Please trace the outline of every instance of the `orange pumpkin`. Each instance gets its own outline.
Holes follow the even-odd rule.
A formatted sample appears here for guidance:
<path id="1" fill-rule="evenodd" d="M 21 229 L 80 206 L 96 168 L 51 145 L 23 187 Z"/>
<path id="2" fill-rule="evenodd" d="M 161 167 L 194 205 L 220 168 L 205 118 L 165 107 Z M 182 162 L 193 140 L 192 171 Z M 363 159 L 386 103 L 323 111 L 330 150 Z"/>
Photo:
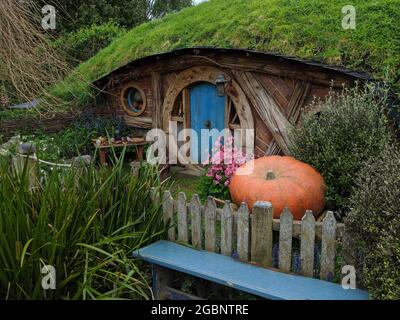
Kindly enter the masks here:
<path id="1" fill-rule="evenodd" d="M 325 204 L 325 194 L 327 190 L 323 177 L 312 167 L 291 157 L 271 156 L 251 161 L 237 170 L 233 178 L 229 188 L 233 201 L 239 205 L 243 202 L 246 202 L 251 210 L 257 201 L 266 201 L 272 203 L 274 210 L 274 218 L 278 218 L 285 207 L 289 207 L 295 220 L 301 220 L 307 210 L 312 210 L 315 216 L 319 215 L 323 211 Z"/>

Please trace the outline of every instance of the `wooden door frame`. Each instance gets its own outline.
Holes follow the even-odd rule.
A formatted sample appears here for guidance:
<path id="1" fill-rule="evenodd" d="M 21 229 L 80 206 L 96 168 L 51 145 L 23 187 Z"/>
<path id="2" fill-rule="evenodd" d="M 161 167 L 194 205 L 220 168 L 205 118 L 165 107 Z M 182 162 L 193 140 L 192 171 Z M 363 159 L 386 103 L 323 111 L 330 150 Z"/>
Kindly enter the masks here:
<path id="1" fill-rule="evenodd" d="M 190 101 L 188 88 L 195 83 L 204 82 L 210 83 L 215 85 L 215 81 L 219 75 L 223 74 L 230 83 L 226 86 L 227 104 L 229 100 L 234 102 L 241 124 L 241 129 L 246 130 L 246 129 L 255 130 L 252 110 L 245 94 L 239 85 L 226 70 L 214 67 L 204 66 L 188 68 L 187 69 L 178 74 L 173 82 L 167 91 L 162 108 L 163 112 L 163 129 L 167 136 L 170 132 L 170 122 L 172 118 L 172 113 L 176 100 L 181 92 L 183 92 L 184 106 L 185 113 L 183 127 L 186 129 L 191 128 L 190 115 Z M 175 149 L 171 151 L 173 152 L 177 151 L 178 146 L 173 143 L 170 146 Z M 225 117 L 229 120 L 229 115 L 225 114 Z"/>

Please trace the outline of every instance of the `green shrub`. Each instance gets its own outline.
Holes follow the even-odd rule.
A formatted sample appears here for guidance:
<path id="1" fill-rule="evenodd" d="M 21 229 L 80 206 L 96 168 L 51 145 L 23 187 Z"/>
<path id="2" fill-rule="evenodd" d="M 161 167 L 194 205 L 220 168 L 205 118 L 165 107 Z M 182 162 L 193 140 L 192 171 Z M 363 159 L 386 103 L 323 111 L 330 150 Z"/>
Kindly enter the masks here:
<path id="1" fill-rule="evenodd" d="M 37 130 L 32 133 L 21 132 L 19 138 L 14 142 L 29 142 L 34 143 L 37 148 L 37 155 L 41 160 L 51 161 L 68 160 L 78 156 L 92 154 L 95 150 L 91 143 L 91 139 L 101 136 L 113 135 L 116 128 L 120 128 L 122 136 L 130 136 L 135 134 L 134 129 L 124 125 L 121 119 L 117 118 L 103 118 L 88 116 L 81 119 L 75 122 L 69 127 L 55 133 L 47 133 L 41 130 Z M 125 152 L 128 157 L 133 156 L 134 150 L 131 148 Z M 0 134 L 0 143 L 3 140 Z"/>
<path id="2" fill-rule="evenodd" d="M 60 37 L 53 44 L 53 46 L 64 54 L 71 66 L 75 67 L 81 62 L 89 59 L 98 53 L 102 49 L 106 47 L 115 39 L 124 34 L 125 30 L 112 22 L 100 25 L 93 25 L 89 27 L 85 27 Z"/>
<path id="3" fill-rule="evenodd" d="M 345 89 L 339 93 L 331 92 L 324 102 L 317 101 L 310 107 L 321 111 L 317 113 L 311 112 L 304 116 L 299 126 L 293 130 L 291 152 L 296 158 L 313 166 L 322 174 L 328 187 L 327 198 L 327 209 L 344 213 L 348 206 L 348 199 L 355 184 L 355 178 L 366 162 L 371 156 L 378 155 L 389 142 L 392 136 L 384 110 L 386 103 L 386 94 L 378 97 L 372 88 L 367 87 L 363 89 L 357 87 L 353 89 Z"/>
<path id="4" fill-rule="evenodd" d="M 230 200 L 231 198 L 229 190 L 229 188 L 222 183 L 220 184 L 216 184 L 213 178 L 206 175 L 205 175 L 201 177 L 198 183 L 199 194 L 200 198 L 204 201 L 210 196 L 223 200 Z"/>
<path id="5" fill-rule="evenodd" d="M 371 158 L 360 172 L 357 181 L 355 190 L 350 200 L 351 210 L 345 222 L 350 236 L 357 252 L 358 277 L 366 289 L 377 299 L 400 299 L 400 180 L 400 150 L 398 146 L 388 146 L 379 156 Z"/>
<path id="6" fill-rule="evenodd" d="M 158 240 L 164 231 L 160 208 L 151 202 L 151 188 L 155 187 L 161 194 L 164 187 L 161 183 L 157 167 L 143 166 L 138 177 L 134 177 L 128 172 L 123 170 L 122 161 L 117 161 L 114 168 L 98 170 L 94 167 L 64 171 L 54 170 L 50 175 L 39 172 L 40 188 L 30 192 L 27 172 L 19 174 L 9 170 L 9 162 L 0 158 L 0 299 L 100 299 L 113 298 L 150 299 L 149 277 L 141 262 L 131 258 L 132 251 L 144 245 Z M 43 291 L 41 284 L 43 276 L 40 271 L 44 264 L 56 267 L 56 290 Z"/>

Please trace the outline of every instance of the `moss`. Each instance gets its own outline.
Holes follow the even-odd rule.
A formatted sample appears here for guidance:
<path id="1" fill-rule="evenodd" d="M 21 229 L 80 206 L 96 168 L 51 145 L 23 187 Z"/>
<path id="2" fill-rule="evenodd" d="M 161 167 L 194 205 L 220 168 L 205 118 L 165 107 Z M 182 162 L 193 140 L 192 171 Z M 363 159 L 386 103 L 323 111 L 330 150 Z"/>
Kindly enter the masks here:
<path id="1" fill-rule="evenodd" d="M 400 2 L 396 0 L 352 1 L 357 11 L 357 28 L 353 30 L 344 30 L 341 25 L 342 17 L 341 8 L 349 3 L 345 0 L 332 1 L 314 0 L 211 0 L 198 6 L 185 9 L 178 13 L 169 15 L 162 19 L 138 26 L 119 38 L 88 61 L 80 65 L 64 82 L 53 90 L 55 94 L 69 101 L 75 96 L 81 104 L 89 100 L 89 84 L 130 61 L 153 54 L 180 48 L 206 45 L 228 48 L 245 48 L 274 52 L 346 67 L 370 73 L 374 77 L 387 80 L 400 90 L 400 39 L 398 35 L 400 31 Z M 76 80 L 78 72 L 82 75 L 85 85 Z"/>

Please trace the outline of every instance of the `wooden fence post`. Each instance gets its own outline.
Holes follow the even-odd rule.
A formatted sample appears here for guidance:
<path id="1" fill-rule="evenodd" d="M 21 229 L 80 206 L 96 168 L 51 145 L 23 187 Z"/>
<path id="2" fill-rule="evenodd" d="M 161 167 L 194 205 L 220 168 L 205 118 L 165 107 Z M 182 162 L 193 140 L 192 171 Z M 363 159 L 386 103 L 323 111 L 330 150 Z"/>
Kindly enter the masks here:
<path id="1" fill-rule="evenodd" d="M 335 217 L 333 212 L 328 212 L 326 216 L 323 221 L 322 232 L 321 255 L 321 265 L 320 278 L 324 280 L 332 280 L 334 275 L 335 267 L 336 243 L 336 229 L 337 225 Z"/>
<path id="2" fill-rule="evenodd" d="M 171 195 L 170 191 L 166 191 L 163 197 L 163 216 L 164 224 L 168 229 L 168 240 L 173 241 L 175 241 L 175 232 L 174 211 L 174 201 Z"/>
<path id="3" fill-rule="evenodd" d="M 190 204 L 191 222 L 192 238 L 192 245 L 198 249 L 202 249 L 202 214 L 201 203 L 198 195 L 197 194 L 193 196 L 193 197 Z"/>
<path id="4" fill-rule="evenodd" d="M 211 252 L 216 252 L 216 205 L 215 201 L 213 197 L 208 197 L 207 203 L 205 209 L 205 250 Z"/>
<path id="5" fill-rule="evenodd" d="M 26 171 L 26 176 L 28 180 L 29 186 L 29 190 L 31 191 L 39 186 L 38 171 L 38 163 L 35 157 L 36 147 L 32 144 L 26 143 L 28 144 L 21 144 L 18 148 L 18 154 L 13 157 L 13 168 L 20 177 Z"/>
<path id="6" fill-rule="evenodd" d="M 232 244 L 233 228 L 233 214 L 230 202 L 226 200 L 221 216 L 221 254 L 225 255 L 226 256 L 231 256 L 233 248 Z"/>
<path id="7" fill-rule="evenodd" d="M 272 267 L 272 258 L 273 236 L 273 208 L 271 203 L 265 202 L 257 202 L 254 206 L 252 214 L 251 246 L 251 261 L 267 267 Z"/>
<path id="8" fill-rule="evenodd" d="M 285 208 L 283 212 L 280 217 L 280 222 L 279 245 L 279 268 L 286 272 L 290 272 L 291 270 L 292 243 L 293 227 L 293 217 L 291 213 L 289 208 Z"/>
<path id="9" fill-rule="evenodd" d="M 178 196 L 177 202 L 178 224 L 178 241 L 180 241 L 188 244 L 189 242 L 188 233 L 188 229 L 187 212 L 186 197 L 185 193 L 181 192 L 180 192 Z"/>
<path id="10" fill-rule="evenodd" d="M 249 211 L 246 203 L 242 203 L 242 204 L 238 212 L 237 223 L 237 249 L 240 260 L 249 261 Z"/>
<path id="11" fill-rule="evenodd" d="M 312 211 L 307 211 L 305 215 L 302 220 L 301 227 L 301 245 L 300 254 L 301 268 L 301 272 L 304 276 L 313 277 L 314 271 L 314 257 L 315 235 L 315 219 Z"/>

